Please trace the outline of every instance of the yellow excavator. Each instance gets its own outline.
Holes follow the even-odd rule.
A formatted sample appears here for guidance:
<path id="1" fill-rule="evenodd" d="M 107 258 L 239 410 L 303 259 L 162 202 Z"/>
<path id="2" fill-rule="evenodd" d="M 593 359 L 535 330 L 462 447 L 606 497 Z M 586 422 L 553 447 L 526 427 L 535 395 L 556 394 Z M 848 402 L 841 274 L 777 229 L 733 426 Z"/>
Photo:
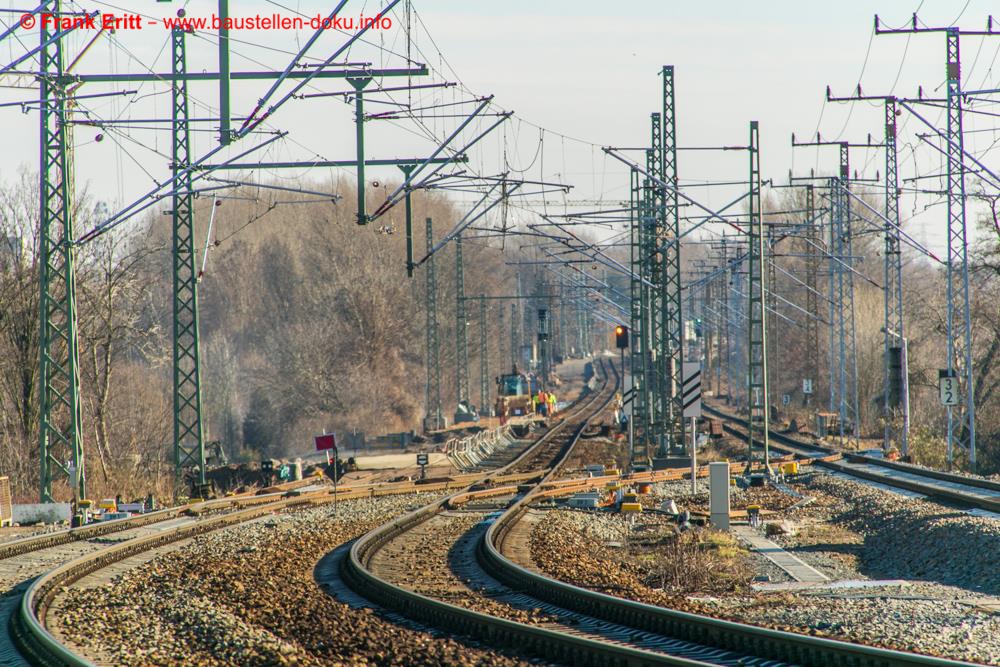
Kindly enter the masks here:
<path id="1" fill-rule="evenodd" d="M 510 373 L 502 375 L 497 379 L 498 388 L 497 392 L 496 413 L 501 419 L 502 424 L 509 418 L 524 416 L 533 416 L 535 411 L 531 400 L 531 396 L 534 389 L 532 379 L 524 373 L 520 373 L 515 365 Z"/>

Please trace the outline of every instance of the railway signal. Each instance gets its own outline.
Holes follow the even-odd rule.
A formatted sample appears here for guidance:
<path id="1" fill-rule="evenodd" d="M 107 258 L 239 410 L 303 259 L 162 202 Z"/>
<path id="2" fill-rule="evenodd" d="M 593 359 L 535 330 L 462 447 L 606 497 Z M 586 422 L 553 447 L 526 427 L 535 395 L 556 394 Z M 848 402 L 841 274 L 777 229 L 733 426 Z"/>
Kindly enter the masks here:
<path id="1" fill-rule="evenodd" d="M 619 325 L 615 327 L 616 344 L 616 348 L 623 350 L 629 348 L 629 332 L 627 327 L 623 325 Z"/>

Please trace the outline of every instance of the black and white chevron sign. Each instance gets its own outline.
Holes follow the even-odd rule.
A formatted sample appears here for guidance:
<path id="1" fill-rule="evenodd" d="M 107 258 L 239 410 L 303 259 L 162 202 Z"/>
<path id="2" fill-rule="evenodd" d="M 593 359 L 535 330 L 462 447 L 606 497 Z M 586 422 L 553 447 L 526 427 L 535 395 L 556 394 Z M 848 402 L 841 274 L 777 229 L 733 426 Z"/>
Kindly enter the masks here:
<path id="1" fill-rule="evenodd" d="M 701 398 L 701 366 L 700 362 L 684 362 L 682 368 L 682 387 L 683 415 L 685 418 L 696 417 L 700 417 L 702 413 Z"/>
<path id="2" fill-rule="evenodd" d="M 627 390 L 623 395 L 623 399 L 622 404 L 627 405 L 633 401 L 635 397 L 635 391 L 634 387 Z"/>

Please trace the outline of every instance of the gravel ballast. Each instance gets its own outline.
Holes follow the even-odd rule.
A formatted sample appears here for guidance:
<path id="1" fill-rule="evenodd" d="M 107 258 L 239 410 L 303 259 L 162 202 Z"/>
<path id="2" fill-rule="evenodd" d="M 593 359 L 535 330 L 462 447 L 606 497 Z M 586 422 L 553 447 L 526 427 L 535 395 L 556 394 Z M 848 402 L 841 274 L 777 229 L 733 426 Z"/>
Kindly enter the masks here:
<path id="1" fill-rule="evenodd" d="M 444 637 L 391 624 L 369 609 L 356 609 L 334 600 L 319 588 L 312 577 L 315 564 L 325 553 L 411 509 L 431 501 L 433 496 L 425 494 L 350 501 L 282 514 L 210 533 L 135 570 L 128 571 L 104 587 L 71 590 L 61 603 L 58 631 L 88 655 L 104 663 L 134 665 L 524 665 L 521 660 Z"/>
<path id="2" fill-rule="evenodd" d="M 628 518 L 616 514 L 556 511 L 538 522 L 532 538 L 537 567 L 553 577 L 631 599 L 789 631 L 986 664 L 1000 664 L 1000 569 L 996 566 L 1000 545 L 1000 522 L 992 518 L 971 516 L 963 510 L 878 489 L 850 480 L 817 473 L 794 485 L 795 491 L 816 501 L 796 508 L 784 507 L 773 519 L 793 526 L 792 533 L 771 538 L 803 560 L 824 572 L 833 582 L 856 581 L 861 583 L 794 590 L 759 591 L 746 584 L 681 596 L 651 587 L 634 562 L 608 543 L 629 544 Z M 681 484 L 657 485 L 656 493 L 674 497 L 680 507 L 704 503 L 703 497 L 685 498 Z M 775 574 L 753 553 L 746 559 L 756 574 Z M 560 543 L 572 546 L 569 554 L 550 548 Z M 788 581 L 775 575 L 771 582 Z"/>

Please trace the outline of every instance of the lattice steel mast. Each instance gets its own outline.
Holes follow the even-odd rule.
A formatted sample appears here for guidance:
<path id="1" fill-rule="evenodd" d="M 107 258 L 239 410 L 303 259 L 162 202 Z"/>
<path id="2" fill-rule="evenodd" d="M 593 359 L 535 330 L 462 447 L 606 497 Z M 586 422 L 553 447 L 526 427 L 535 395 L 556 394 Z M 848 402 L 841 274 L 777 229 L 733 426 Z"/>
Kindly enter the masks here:
<path id="1" fill-rule="evenodd" d="M 947 361 L 946 375 L 958 378 L 960 399 L 957 416 L 952 406 L 947 406 L 947 460 L 950 468 L 956 447 L 967 449 L 970 467 L 975 470 L 977 464 L 975 410 L 975 393 L 972 345 L 965 176 L 960 44 L 962 35 L 987 37 L 1000 35 L 992 29 L 992 16 L 985 31 L 963 30 L 957 27 L 920 27 L 915 13 L 910 28 L 887 29 L 880 27 L 879 16 L 875 16 L 875 34 L 900 34 L 944 32 L 946 40 L 946 98 L 947 118 L 946 130 L 941 135 L 947 143 L 947 228 L 948 234 L 946 343 Z"/>
<path id="2" fill-rule="evenodd" d="M 456 404 L 469 400 L 468 352 L 467 341 L 467 329 L 466 300 L 464 294 L 464 275 L 462 243 L 462 237 L 460 233 L 455 239 L 455 250 L 456 268 L 455 279 L 456 301 L 455 337 L 456 353 Z"/>
<path id="3" fill-rule="evenodd" d="M 669 390 L 667 384 L 667 344 L 664 338 L 666 310 L 665 295 L 665 268 L 661 260 L 664 253 L 656 252 L 657 247 L 664 242 L 665 191 L 655 183 L 649 183 L 647 190 L 648 201 L 646 230 L 642 252 L 645 271 L 643 275 L 650 284 L 645 291 L 647 296 L 644 305 L 648 327 L 647 343 L 649 347 L 647 359 L 649 396 L 650 431 L 646 441 L 655 448 L 657 458 L 664 457 L 668 454 L 667 432 Z M 663 180 L 663 141 L 662 120 L 660 112 L 653 112 L 651 116 L 651 148 L 647 153 L 647 172 Z"/>
<path id="4" fill-rule="evenodd" d="M 805 192 L 805 205 L 807 220 L 813 221 L 805 232 L 806 246 L 805 258 L 806 308 L 809 315 L 805 321 L 807 346 L 815 353 L 807 355 L 805 371 L 813 392 L 817 390 L 819 377 L 819 324 L 822 318 L 819 309 L 819 291 L 818 270 L 821 257 L 819 250 L 821 246 L 821 223 L 816 218 L 814 185 L 808 184 L 804 186 Z M 810 407 L 812 393 L 803 393 L 803 406 Z"/>
<path id="5" fill-rule="evenodd" d="M 663 359 L 663 385 L 661 390 L 666 401 L 666 443 L 671 453 L 680 454 L 685 453 L 685 421 L 683 417 L 682 373 L 683 363 L 683 322 L 681 304 L 681 257 L 679 208 L 677 192 L 678 182 L 674 66 L 664 66 L 662 70 L 663 82 L 662 100 L 663 104 L 662 139 L 660 143 L 662 154 L 660 162 L 662 169 L 661 179 L 671 187 L 663 193 L 663 231 L 656 243 L 660 250 L 657 254 L 661 267 L 662 293 L 661 297 L 663 310 L 660 354 Z"/>
<path id="6" fill-rule="evenodd" d="M 631 326 L 630 351 L 630 374 L 633 393 L 631 426 L 633 434 L 630 462 L 632 466 L 649 464 L 648 450 L 645 439 L 647 431 L 646 427 L 648 416 L 645 339 L 646 335 L 643 275 L 643 258 L 646 212 L 646 187 L 640 185 L 640 173 L 633 169 L 630 173 L 631 186 L 630 225 L 631 276 L 630 283 L 630 322 Z"/>
<path id="7" fill-rule="evenodd" d="M 174 453 L 175 473 L 179 483 L 182 470 L 189 466 L 196 467 L 199 492 L 205 483 L 205 458 L 202 412 L 200 365 L 199 316 L 197 289 L 198 276 L 194 242 L 192 176 L 188 169 L 191 159 L 188 107 L 188 91 L 185 32 L 181 29 L 173 29 L 171 36 L 172 70 L 175 78 L 171 83 L 172 117 L 173 124 L 172 173 L 176 180 L 172 203 L 172 249 L 174 358 L 173 363 Z"/>
<path id="8" fill-rule="evenodd" d="M 68 123 L 67 95 L 61 38 L 50 42 L 59 29 L 42 20 L 40 31 L 40 141 L 41 145 L 40 202 L 40 361 L 39 384 L 40 425 L 39 434 L 40 471 L 40 502 L 53 502 L 53 481 L 66 474 L 75 500 L 86 498 L 86 474 L 82 438 L 77 328 L 73 216 L 72 138 Z M 53 0 L 42 6 L 41 12 L 53 16 L 61 16 L 61 0 Z"/>
<path id="9" fill-rule="evenodd" d="M 479 332 L 480 336 L 479 345 L 480 371 L 480 400 L 478 410 L 480 414 L 489 414 L 489 397 L 490 393 L 489 380 L 488 353 L 487 324 L 487 304 L 486 299 L 481 296 L 479 300 Z"/>
<path id="10" fill-rule="evenodd" d="M 972 360 L 971 322 L 966 205 L 965 170 L 963 157 L 964 141 L 962 122 L 961 64 L 960 57 L 960 32 L 954 28 L 947 30 L 947 128 L 948 142 L 947 151 L 948 211 L 947 328 L 948 335 L 947 368 L 949 374 L 960 375 L 964 397 L 964 410 L 957 415 L 950 405 L 947 409 L 948 423 L 948 462 L 950 467 L 955 447 L 965 447 L 968 453 L 970 469 L 975 470 L 977 463 L 975 421 L 974 370 Z"/>
<path id="11" fill-rule="evenodd" d="M 441 386 L 440 346 L 437 313 L 437 292 L 436 259 L 432 251 L 434 244 L 432 218 L 428 217 L 426 221 L 426 251 L 429 256 L 425 264 L 425 311 L 426 315 L 425 338 L 425 359 L 427 376 L 425 397 L 426 419 L 425 430 L 436 430 L 444 427 L 444 417 L 442 407 Z"/>
<path id="12" fill-rule="evenodd" d="M 766 256 L 762 222 L 759 129 L 757 121 L 751 121 L 749 150 L 750 158 L 750 180 L 748 240 L 748 305 L 747 312 L 748 376 L 748 404 L 749 414 L 747 475 L 751 471 L 754 458 L 753 450 L 755 441 L 763 446 L 763 462 L 766 470 L 770 475 L 769 452 L 769 409 L 767 375 L 767 315 L 765 305 L 765 295 L 768 288 L 765 268 Z"/>
<path id="13" fill-rule="evenodd" d="M 886 160 L 885 183 L 885 206 L 883 282 L 884 298 L 883 349 L 884 359 L 883 410 L 885 449 L 898 442 L 902 456 L 908 455 L 908 424 L 906 363 L 905 358 L 906 351 L 904 325 L 902 274 L 902 258 L 898 230 L 900 224 L 896 121 L 898 115 L 895 98 L 887 97 L 884 101 L 885 156 Z M 897 430 L 895 423 L 902 407 L 902 426 Z M 895 388 L 897 377 L 900 384 Z"/>

